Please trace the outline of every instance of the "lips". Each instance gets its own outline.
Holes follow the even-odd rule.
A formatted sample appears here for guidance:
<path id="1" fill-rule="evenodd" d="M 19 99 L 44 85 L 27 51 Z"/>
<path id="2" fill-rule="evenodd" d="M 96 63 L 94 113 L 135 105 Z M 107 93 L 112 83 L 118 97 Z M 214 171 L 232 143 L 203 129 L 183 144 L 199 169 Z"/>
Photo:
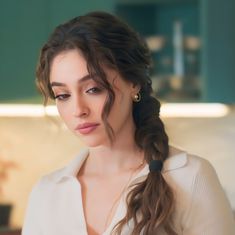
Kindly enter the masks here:
<path id="1" fill-rule="evenodd" d="M 79 124 L 75 129 L 75 131 L 77 131 L 81 133 L 82 134 L 86 134 L 90 133 L 98 127 L 100 125 L 97 123 L 86 123 L 82 124 Z"/>

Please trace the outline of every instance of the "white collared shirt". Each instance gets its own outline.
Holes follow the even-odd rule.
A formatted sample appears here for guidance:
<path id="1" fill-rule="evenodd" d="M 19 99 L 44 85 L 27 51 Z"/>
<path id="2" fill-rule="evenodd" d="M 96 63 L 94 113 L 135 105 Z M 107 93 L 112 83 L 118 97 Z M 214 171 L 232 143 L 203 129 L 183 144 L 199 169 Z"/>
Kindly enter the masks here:
<path id="1" fill-rule="evenodd" d="M 235 228 L 231 211 L 228 201 L 224 193 L 214 170 L 207 160 L 182 152 L 168 158 L 164 163 L 163 169 L 162 173 L 165 179 L 175 192 L 176 207 L 175 211 L 174 222 L 179 235 L 235 235 Z M 82 199 L 81 186 L 76 176 L 84 161 L 88 155 L 89 150 L 85 149 L 69 164 L 65 167 L 42 177 L 34 187 L 30 195 L 29 201 L 23 226 L 22 235 L 88 235 L 83 208 Z M 120 200 L 114 216 L 110 225 L 102 235 L 110 235 L 111 231 L 115 224 L 125 216 L 126 210 L 125 200 L 126 192 Z M 132 183 L 139 181 L 144 180 L 149 172 L 147 164 L 134 178 Z M 129 235 L 133 227 L 132 220 L 123 228 L 122 235 Z M 164 231 L 159 231 L 158 235 L 165 235 Z"/>

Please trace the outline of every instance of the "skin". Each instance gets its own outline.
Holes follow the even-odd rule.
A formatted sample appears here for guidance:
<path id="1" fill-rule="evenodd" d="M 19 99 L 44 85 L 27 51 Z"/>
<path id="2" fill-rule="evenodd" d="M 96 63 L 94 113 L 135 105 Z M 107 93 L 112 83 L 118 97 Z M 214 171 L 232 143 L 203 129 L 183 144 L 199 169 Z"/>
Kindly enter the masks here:
<path id="1" fill-rule="evenodd" d="M 79 50 L 71 50 L 58 54 L 52 62 L 50 74 L 50 81 L 56 99 L 56 103 L 59 114 L 69 129 L 82 140 L 89 148 L 89 155 L 85 162 L 77 174 L 77 178 L 81 184 L 84 214 L 87 226 L 87 231 L 89 235 L 95 235 L 102 234 L 106 228 L 105 222 L 111 222 L 116 210 L 118 203 L 114 204 L 116 200 L 129 180 L 133 172 L 143 161 L 144 157 L 143 152 L 138 149 L 135 143 L 134 138 L 135 127 L 132 115 L 133 96 L 139 91 L 139 87 L 135 86 L 132 83 L 126 82 L 116 71 L 105 68 L 105 72 L 109 82 L 112 84 L 115 95 L 115 100 L 108 118 L 108 121 L 114 131 L 115 137 L 115 142 L 111 145 L 101 117 L 102 111 L 107 95 L 107 91 L 100 89 L 92 79 L 84 79 L 88 74 L 87 67 L 87 63 Z M 85 122 L 98 123 L 99 125 L 95 130 L 88 134 L 81 134 L 75 130 L 78 124 L 87 123 Z"/>

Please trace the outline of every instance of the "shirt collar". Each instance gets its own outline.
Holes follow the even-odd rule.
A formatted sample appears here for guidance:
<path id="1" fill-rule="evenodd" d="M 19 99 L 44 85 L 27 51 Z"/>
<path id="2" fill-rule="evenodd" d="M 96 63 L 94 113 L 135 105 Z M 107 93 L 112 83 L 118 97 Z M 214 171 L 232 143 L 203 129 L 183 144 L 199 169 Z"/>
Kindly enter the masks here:
<path id="1" fill-rule="evenodd" d="M 86 149 L 82 149 L 78 156 L 71 160 L 68 165 L 61 169 L 56 172 L 55 173 L 53 178 L 56 183 L 58 183 L 64 180 L 65 179 L 76 177 L 77 174 L 81 167 L 83 163 L 87 157 L 89 153 L 89 149 L 85 148 Z"/>
<path id="2" fill-rule="evenodd" d="M 79 155 L 75 158 L 65 167 L 57 171 L 53 174 L 53 178 L 56 183 L 58 183 L 64 180 L 64 179 L 76 177 L 76 176 L 82 165 L 89 153 L 89 149 L 85 148 L 84 150 L 83 148 Z M 187 162 L 187 153 L 183 151 L 179 151 L 181 152 L 173 153 L 171 154 L 168 159 L 164 162 L 163 166 L 163 170 L 162 172 L 163 174 L 169 171 L 177 169 L 185 166 Z M 147 164 L 134 178 L 133 180 L 140 177 L 145 176 L 149 173 L 149 165 Z"/>

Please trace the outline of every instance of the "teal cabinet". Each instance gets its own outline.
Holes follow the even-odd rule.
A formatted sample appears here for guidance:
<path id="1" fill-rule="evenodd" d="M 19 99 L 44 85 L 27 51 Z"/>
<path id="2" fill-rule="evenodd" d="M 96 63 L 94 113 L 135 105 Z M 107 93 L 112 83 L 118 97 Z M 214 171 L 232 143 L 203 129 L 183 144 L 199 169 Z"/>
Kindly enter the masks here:
<path id="1" fill-rule="evenodd" d="M 165 40 L 161 49 L 153 51 L 154 64 L 153 75 L 153 82 L 156 83 L 157 95 L 169 101 L 176 101 L 211 102 L 235 103 L 235 30 L 233 24 L 235 21 L 235 0 L 226 0 L 222 2 L 218 0 L 150 0 L 145 1 L 123 0 L 119 0 L 116 7 L 116 13 L 126 20 L 137 30 L 147 38 L 150 36 L 156 36 L 160 44 L 162 38 Z M 176 64 L 173 59 L 181 57 L 175 57 L 174 36 L 173 24 L 178 20 L 181 22 L 182 26 L 181 32 L 184 38 L 183 58 L 181 62 L 181 68 L 177 71 L 183 71 L 183 79 L 177 75 Z"/>

